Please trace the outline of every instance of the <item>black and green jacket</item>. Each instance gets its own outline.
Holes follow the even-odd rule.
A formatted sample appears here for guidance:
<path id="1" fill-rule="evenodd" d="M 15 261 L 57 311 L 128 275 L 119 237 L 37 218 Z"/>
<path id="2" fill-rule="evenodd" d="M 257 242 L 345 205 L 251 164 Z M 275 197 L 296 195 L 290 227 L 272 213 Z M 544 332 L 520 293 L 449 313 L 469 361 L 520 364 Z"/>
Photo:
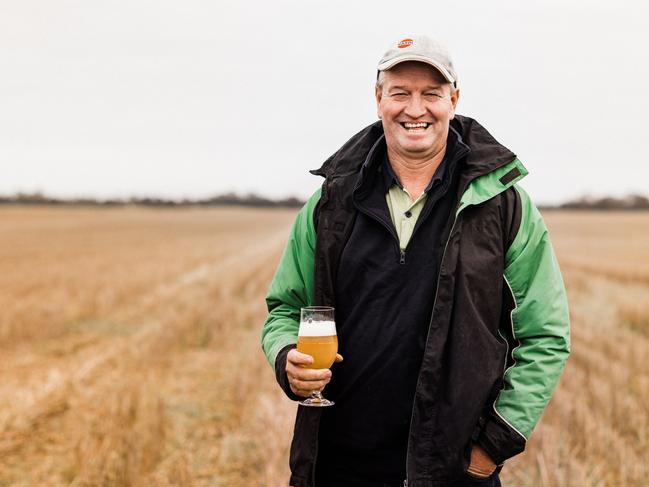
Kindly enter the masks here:
<path id="1" fill-rule="evenodd" d="M 519 160 L 471 118 L 456 116 L 452 124 L 470 150 L 462 164 L 454 217 L 449 220 L 433 303 L 433 309 L 416 388 L 408 441 L 407 486 L 414 487 L 443 486 L 462 475 L 467 468 L 471 446 L 477 441 L 498 464 L 524 450 L 526 441 L 550 399 L 569 352 L 569 321 L 566 294 L 544 222 L 528 196 L 516 183 L 528 173 Z M 269 315 L 262 331 L 262 347 L 282 386 L 291 398 L 284 371 L 287 347 L 297 341 L 300 307 L 311 305 L 335 305 L 335 284 L 340 255 L 357 217 L 351 197 L 362 166 L 383 134 L 379 121 L 356 134 L 315 173 L 326 177 L 322 188 L 313 195 L 299 213 L 267 297 Z M 314 485 L 320 413 L 319 408 L 298 408 L 291 454 L 291 486 L 306 487 Z"/>

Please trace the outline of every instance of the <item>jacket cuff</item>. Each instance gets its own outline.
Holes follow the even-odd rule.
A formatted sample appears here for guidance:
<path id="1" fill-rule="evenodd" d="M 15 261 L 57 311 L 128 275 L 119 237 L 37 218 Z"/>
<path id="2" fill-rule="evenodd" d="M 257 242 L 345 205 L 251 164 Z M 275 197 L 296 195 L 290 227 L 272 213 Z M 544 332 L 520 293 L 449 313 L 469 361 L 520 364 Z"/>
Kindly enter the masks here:
<path id="1" fill-rule="evenodd" d="M 477 439 L 477 443 L 485 450 L 497 465 L 502 465 L 504 461 L 524 451 L 526 443 L 526 439 L 514 429 L 492 412 L 486 418 L 481 431 Z"/>
<path id="2" fill-rule="evenodd" d="M 292 349 L 296 348 L 296 344 L 289 344 L 281 349 L 277 355 L 275 361 L 275 372 L 276 380 L 286 395 L 292 400 L 296 401 L 304 399 L 304 398 L 294 394 L 290 387 L 286 371 L 287 354 Z"/>

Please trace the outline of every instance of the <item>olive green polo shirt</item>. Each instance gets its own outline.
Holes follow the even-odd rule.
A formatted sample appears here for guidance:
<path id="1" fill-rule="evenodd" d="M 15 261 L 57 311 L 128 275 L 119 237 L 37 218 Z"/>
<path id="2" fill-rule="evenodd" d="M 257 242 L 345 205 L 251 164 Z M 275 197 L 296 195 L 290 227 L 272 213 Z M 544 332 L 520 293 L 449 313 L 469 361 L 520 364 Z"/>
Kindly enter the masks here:
<path id="1" fill-rule="evenodd" d="M 408 192 L 400 183 L 390 164 L 386 153 L 384 164 L 384 172 L 388 189 L 386 193 L 386 200 L 390 215 L 399 240 L 399 245 L 402 250 L 406 248 L 411 238 L 417 221 L 425 205 L 429 192 L 433 187 L 435 182 L 442 179 L 445 171 L 446 161 L 445 157 L 436 170 L 431 180 L 423 192 L 417 199 L 413 201 L 411 196 Z"/>

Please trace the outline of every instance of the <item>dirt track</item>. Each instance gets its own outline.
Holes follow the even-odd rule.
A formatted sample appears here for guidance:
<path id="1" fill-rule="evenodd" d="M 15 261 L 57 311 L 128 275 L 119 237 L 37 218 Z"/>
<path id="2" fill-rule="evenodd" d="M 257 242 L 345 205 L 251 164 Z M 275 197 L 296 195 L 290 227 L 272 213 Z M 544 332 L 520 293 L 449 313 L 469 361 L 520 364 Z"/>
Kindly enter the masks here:
<path id="1" fill-rule="evenodd" d="M 207 258 L 164 281 L 143 289 L 100 316 L 75 319 L 59 336 L 33 339 L 38 324 L 26 340 L 19 333 L 15 345 L 5 339 L 0 370 L 0 463 L 0 485 L 218 485 L 228 472 L 220 466 L 231 462 L 232 449 L 218 447 L 222 441 L 236 444 L 236 424 L 258 400 L 269 406 L 264 390 L 277 394 L 256 340 L 265 311 L 262 298 L 287 234 L 292 212 L 270 212 L 271 223 L 260 224 L 263 214 L 242 211 L 242 219 L 249 218 L 259 229 L 259 234 L 248 228 L 239 234 L 228 233 L 225 221 L 212 258 Z M 234 382 L 250 383 L 246 377 L 267 377 L 258 399 L 241 392 Z M 248 364 L 233 364 L 231 360 L 241 361 L 241 353 L 250 354 Z M 213 211 L 213 217 L 225 216 Z"/>

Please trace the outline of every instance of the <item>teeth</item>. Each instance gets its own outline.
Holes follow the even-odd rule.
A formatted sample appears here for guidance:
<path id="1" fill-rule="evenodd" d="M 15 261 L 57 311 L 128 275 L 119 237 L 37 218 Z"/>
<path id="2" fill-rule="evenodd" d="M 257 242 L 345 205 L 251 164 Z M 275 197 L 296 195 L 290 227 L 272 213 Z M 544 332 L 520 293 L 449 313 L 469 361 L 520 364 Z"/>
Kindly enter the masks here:
<path id="1" fill-rule="evenodd" d="M 423 128 L 427 128 L 428 124 L 429 123 L 424 122 L 414 123 L 405 122 L 404 125 L 404 127 L 408 129 Z"/>

